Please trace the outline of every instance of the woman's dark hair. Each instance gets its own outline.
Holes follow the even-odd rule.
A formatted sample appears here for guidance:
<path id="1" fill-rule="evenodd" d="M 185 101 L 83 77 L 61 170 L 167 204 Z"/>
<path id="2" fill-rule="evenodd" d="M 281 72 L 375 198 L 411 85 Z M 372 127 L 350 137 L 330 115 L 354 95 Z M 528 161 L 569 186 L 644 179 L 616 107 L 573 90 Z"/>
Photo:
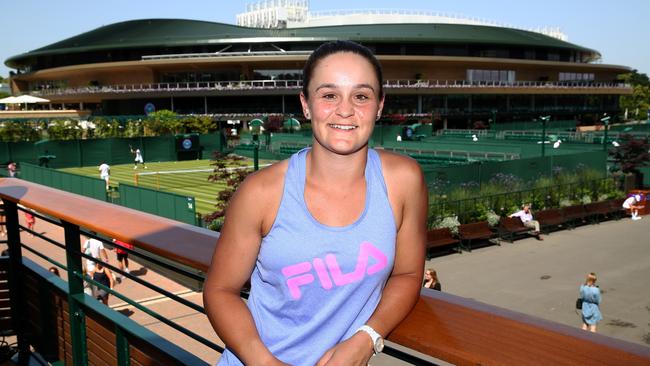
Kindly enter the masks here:
<path id="1" fill-rule="evenodd" d="M 304 66 L 302 75 L 303 81 L 302 92 L 307 99 L 308 97 L 308 86 L 315 68 L 319 61 L 326 57 L 336 53 L 349 52 L 362 56 L 372 65 L 379 84 L 379 97 L 383 96 L 383 77 L 381 65 L 373 53 L 367 47 L 351 41 L 340 40 L 325 43 L 318 47 L 309 57 Z"/>

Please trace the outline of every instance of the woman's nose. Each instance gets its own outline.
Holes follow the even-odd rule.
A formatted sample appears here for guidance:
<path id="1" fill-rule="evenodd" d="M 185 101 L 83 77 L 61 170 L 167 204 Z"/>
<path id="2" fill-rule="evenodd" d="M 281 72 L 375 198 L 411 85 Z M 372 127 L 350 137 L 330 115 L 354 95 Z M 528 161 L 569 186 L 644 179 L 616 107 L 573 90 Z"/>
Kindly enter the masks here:
<path id="1" fill-rule="evenodd" d="M 344 98 L 339 104 L 337 107 L 337 114 L 342 117 L 345 118 L 352 116 L 354 113 L 354 108 L 351 102 Z"/>

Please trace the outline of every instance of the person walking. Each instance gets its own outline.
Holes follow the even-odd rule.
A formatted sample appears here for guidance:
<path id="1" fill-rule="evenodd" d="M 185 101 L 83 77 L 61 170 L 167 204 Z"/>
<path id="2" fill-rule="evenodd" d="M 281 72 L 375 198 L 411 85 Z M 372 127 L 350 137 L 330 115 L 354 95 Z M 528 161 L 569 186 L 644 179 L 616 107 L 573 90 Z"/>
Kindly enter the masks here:
<path id="1" fill-rule="evenodd" d="M 113 242 L 115 245 L 115 250 L 119 268 L 126 273 L 130 273 L 129 266 L 129 253 L 122 248 L 124 248 L 132 250 L 134 247 L 130 244 L 113 238 Z M 123 277 L 120 273 L 116 276 L 118 283 L 121 283 Z"/>
<path id="2" fill-rule="evenodd" d="M 525 226 L 534 230 L 532 233 L 538 240 L 542 241 L 543 239 L 541 235 L 540 229 L 540 225 L 538 221 L 533 219 L 532 211 L 531 213 L 530 209 L 531 204 L 522 204 L 522 210 L 516 212 L 510 215 L 511 218 L 515 217 L 519 217 L 523 224 Z"/>
<path id="3" fill-rule="evenodd" d="M 93 258 L 102 260 L 108 262 L 109 260 L 107 252 L 102 242 L 89 236 L 82 246 L 82 250 L 85 254 L 89 255 Z M 96 262 L 92 260 L 86 258 L 86 270 L 89 276 L 92 277 L 96 269 Z M 92 236 L 97 234 L 91 230 Z"/>
<path id="4" fill-rule="evenodd" d="M 106 185 L 106 190 L 109 190 L 110 184 L 109 186 L 110 172 L 110 166 L 104 161 L 103 160 L 99 167 L 100 174 L 100 178 L 105 181 Z"/>
<path id="5" fill-rule="evenodd" d="M 113 290 L 114 286 L 114 282 L 112 273 L 107 267 L 103 266 L 101 262 L 97 262 L 95 270 L 92 275 L 93 280 L 98 283 Z M 108 306 L 109 292 L 105 289 L 95 285 L 93 288 L 93 296 L 104 304 Z"/>
<path id="6" fill-rule="evenodd" d="M 585 283 L 580 286 L 580 297 L 582 300 L 582 329 L 593 332 L 597 332 L 597 324 L 602 318 L 599 306 L 601 302 L 601 294 L 596 282 L 597 278 L 595 273 L 592 272 L 587 275 Z"/>

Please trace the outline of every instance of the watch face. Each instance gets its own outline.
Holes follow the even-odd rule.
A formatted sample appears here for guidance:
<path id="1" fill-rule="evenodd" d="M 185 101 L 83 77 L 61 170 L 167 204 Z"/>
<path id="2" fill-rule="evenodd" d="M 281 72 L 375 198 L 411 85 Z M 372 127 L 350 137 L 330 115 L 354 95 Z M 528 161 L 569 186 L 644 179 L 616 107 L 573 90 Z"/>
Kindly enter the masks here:
<path id="1" fill-rule="evenodd" d="M 384 342 L 383 338 L 380 337 L 376 340 L 375 345 L 375 352 L 378 353 L 382 352 L 384 347 Z"/>

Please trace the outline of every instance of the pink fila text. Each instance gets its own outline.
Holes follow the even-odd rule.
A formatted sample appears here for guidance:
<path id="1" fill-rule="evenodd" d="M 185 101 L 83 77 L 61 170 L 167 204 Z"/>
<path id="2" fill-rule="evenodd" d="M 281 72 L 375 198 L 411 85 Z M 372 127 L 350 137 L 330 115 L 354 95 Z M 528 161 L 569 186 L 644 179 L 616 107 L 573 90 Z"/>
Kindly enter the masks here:
<path id="1" fill-rule="evenodd" d="M 335 286 L 341 286 L 360 281 L 367 275 L 371 275 L 378 272 L 386 267 L 388 262 L 387 256 L 369 242 L 361 243 L 356 266 L 354 271 L 346 274 L 342 273 L 335 255 L 331 254 L 324 255 L 326 259 L 316 258 L 311 262 L 303 262 L 285 267 L 281 270 L 286 279 L 286 283 L 292 297 L 296 300 L 300 299 L 302 294 L 300 288 L 311 283 L 315 280 L 314 276 L 311 272 L 313 267 L 323 289 L 329 290 Z M 374 258 L 376 263 L 368 267 L 370 257 Z"/>

